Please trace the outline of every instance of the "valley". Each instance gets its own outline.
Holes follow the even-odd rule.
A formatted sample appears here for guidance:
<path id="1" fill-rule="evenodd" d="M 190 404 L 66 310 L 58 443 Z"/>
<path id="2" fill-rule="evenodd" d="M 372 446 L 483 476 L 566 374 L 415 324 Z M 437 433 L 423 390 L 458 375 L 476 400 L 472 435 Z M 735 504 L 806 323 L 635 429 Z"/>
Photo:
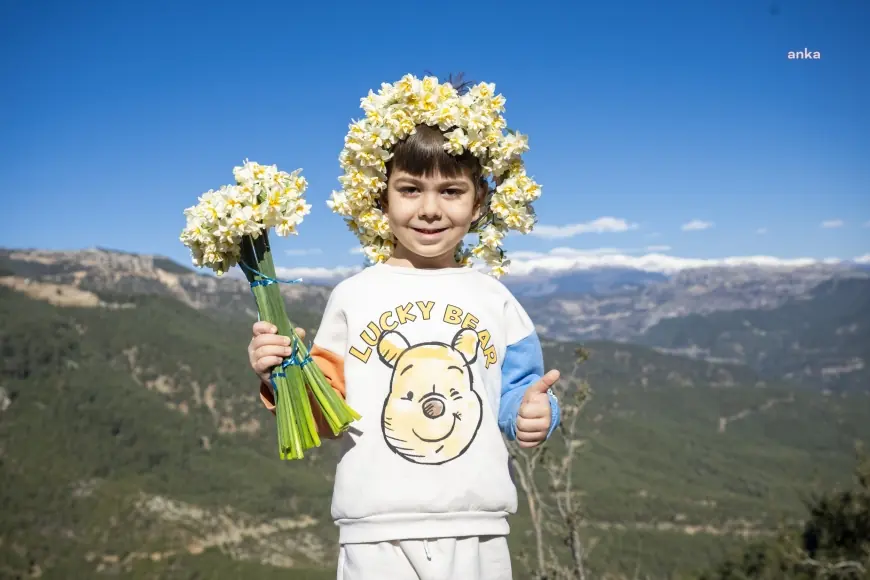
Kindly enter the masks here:
<path id="1" fill-rule="evenodd" d="M 331 440 L 299 462 L 278 461 L 273 417 L 262 408 L 244 350 L 255 315 L 245 281 L 200 276 L 159 258 L 98 251 L 75 253 L 3 251 L 0 255 L 0 501 L 5 514 L 0 529 L 0 577 L 93 578 L 115 575 L 131 578 L 333 578 L 336 532 L 328 514 L 336 449 Z M 644 344 L 541 333 L 547 367 L 562 370 L 569 388 L 589 383 L 593 394 L 580 419 L 585 448 L 577 457 L 574 475 L 583 493 L 582 538 L 592 547 L 589 565 L 594 577 L 631 577 L 638 568 L 651 578 L 687 577 L 751 540 L 771 536 L 782 523 L 801 519 L 806 495 L 850 482 L 855 440 L 870 441 L 870 390 L 860 382 L 832 389 L 814 373 L 797 382 L 788 368 L 828 369 L 831 356 L 864 357 L 864 351 L 844 341 L 818 352 L 834 336 L 863 337 L 869 321 L 858 276 L 836 274 L 817 283 L 786 281 L 781 299 L 737 298 L 729 317 L 706 311 L 669 319 L 677 330 L 650 325 Z M 745 358 L 720 356 L 728 348 L 715 329 L 730 325 L 731 344 L 742 342 L 743 320 L 749 317 L 754 328 L 814 346 L 798 366 L 781 350 L 764 345 L 768 367 L 754 368 L 755 343 L 747 343 Z M 313 335 L 329 289 L 302 285 L 283 288 L 290 317 Z M 522 500 L 509 541 L 517 552 L 531 544 L 529 516 Z M 716 360 L 676 353 L 687 345 L 707 350 Z M 589 352 L 588 362 L 576 364 L 580 345 Z M 783 325 L 797 320 L 807 324 L 792 331 Z"/>

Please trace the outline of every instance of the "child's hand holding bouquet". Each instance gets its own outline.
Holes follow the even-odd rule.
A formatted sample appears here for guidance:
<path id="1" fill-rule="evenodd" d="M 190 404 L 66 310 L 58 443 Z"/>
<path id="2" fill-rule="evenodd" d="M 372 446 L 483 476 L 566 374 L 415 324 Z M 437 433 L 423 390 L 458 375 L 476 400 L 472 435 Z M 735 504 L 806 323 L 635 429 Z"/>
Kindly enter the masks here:
<path id="1" fill-rule="evenodd" d="M 248 348 L 249 361 L 252 368 L 263 383 L 270 384 L 271 375 L 274 368 L 282 363 L 285 358 L 292 354 L 292 339 L 288 336 L 279 335 L 277 327 L 265 321 L 259 321 L 253 325 L 253 337 L 250 342 Z M 299 340 L 304 340 L 306 334 L 304 329 L 296 328 L 295 332 Z"/>

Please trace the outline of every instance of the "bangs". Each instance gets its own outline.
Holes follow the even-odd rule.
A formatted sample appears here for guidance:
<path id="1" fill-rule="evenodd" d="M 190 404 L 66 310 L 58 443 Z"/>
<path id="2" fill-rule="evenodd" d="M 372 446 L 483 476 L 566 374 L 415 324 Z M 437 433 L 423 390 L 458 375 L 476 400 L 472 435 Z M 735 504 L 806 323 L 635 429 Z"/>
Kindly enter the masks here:
<path id="1" fill-rule="evenodd" d="M 478 181 L 481 170 L 479 162 L 474 155 L 466 151 L 460 156 L 454 156 L 445 151 L 443 147 L 446 140 L 443 134 L 438 130 L 426 125 L 421 125 L 416 127 L 416 132 L 395 146 L 392 158 L 387 165 L 388 174 L 394 169 L 403 171 L 412 175 L 430 177 L 439 173 L 446 178 L 456 178 L 464 175 L 470 178 L 474 183 Z"/>

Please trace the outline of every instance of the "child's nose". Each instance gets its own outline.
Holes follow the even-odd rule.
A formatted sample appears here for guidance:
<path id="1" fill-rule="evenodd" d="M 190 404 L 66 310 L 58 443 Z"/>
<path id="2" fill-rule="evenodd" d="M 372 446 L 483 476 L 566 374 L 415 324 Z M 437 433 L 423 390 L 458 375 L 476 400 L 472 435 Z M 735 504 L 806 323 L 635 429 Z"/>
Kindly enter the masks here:
<path id="1" fill-rule="evenodd" d="M 419 210 L 420 218 L 440 219 L 440 212 L 439 197 L 437 193 L 427 192 L 420 196 L 421 198 Z"/>
<path id="2" fill-rule="evenodd" d="M 445 407 L 443 402 L 437 399 L 431 399 L 423 402 L 423 412 L 426 417 L 431 419 L 435 419 L 443 415 L 445 411 Z"/>

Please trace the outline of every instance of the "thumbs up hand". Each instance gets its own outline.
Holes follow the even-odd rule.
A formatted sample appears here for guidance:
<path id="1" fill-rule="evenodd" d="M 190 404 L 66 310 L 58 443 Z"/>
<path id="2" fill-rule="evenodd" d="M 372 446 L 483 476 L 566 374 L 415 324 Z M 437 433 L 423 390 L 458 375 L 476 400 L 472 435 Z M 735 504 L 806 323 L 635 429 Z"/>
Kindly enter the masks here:
<path id="1" fill-rule="evenodd" d="M 547 390 L 559 380 L 560 374 L 558 370 L 551 370 L 538 381 L 527 389 L 520 406 L 516 424 L 516 438 L 519 443 L 520 447 L 527 448 L 534 447 L 546 439 L 551 425 L 551 403 Z"/>

